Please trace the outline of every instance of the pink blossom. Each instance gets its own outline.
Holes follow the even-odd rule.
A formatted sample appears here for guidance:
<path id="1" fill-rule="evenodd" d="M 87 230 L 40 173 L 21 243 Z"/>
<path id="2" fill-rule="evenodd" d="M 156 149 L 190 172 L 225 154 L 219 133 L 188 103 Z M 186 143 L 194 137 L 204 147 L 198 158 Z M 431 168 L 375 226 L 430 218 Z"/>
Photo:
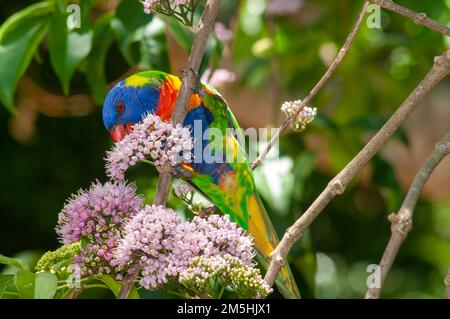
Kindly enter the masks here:
<path id="1" fill-rule="evenodd" d="M 116 143 L 111 151 L 107 152 L 106 164 L 107 174 L 110 177 L 117 180 L 124 180 L 124 175 L 128 168 L 135 165 L 139 162 L 145 160 L 152 160 L 156 166 L 162 167 L 166 166 L 175 167 L 182 162 L 192 162 L 192 157 L 193 141 L 190 134 L 190 130 L 180 124 L 175 127 L 169 122 L 164 122 L 157 115 L 149 114 L 140 122 L 135 125 L 133 131 L 129 134 L 121 141 Z"/>
<path id="2" fill-rule="evenodd" d="M 119 243 L 114 253 L 114 263 L 122 270 L 130 269 L 135 264 L 140 265 L 140 273 L 139 284 L 148 289 L 157 289 L 164 285 L 168 280 L 177 278 L 180 273 L 188 270 L 192 261 L 198 257 L 207 258 L 215 256 L 232 255 L 239 259 L 243 265 L 252 266 L 252 259 L 254 252 L 252 239 L 244 234 L 243 230 L 236 224 L 230 221 L 228 215 L 223 216 L 213 215 L 205 219 L 196 216 L 192 221 L 181 222 L 174 211 L 162 206 L 147 206 L 125 224 L 122 238 Z"/>
<path id="3" fill-rule="evenodd" d="M 303 5 L 303 0 L 271 0 L 268 2 L 267 9 L 267 13 L 271 15 L 278 16 L 280 16 L 292 14 L 297 12 Z"/>
<path id="4" fill-rule="evenodd" d="M 109 182 L 102 184 L 98 181 L 91 184 L 89 191 L 81 190 L 67 201 L 58 217 L 58 223 L 56 230 L 61 237 L 62 242 L 67 245 L 75 242 L 82 241 L 81 254 L 76 258 L 76 262 L 82 266 L 82 273 L 86 275 L 108 273 L 112 271 L 112 250 L 116 246 L 116 242 L 120 235 L 121 224 L 124 220 L 133 216 L 138 212 L 141 207 L 143 199 L 135 193 L 137 187 L 133 184 L 128 184 L 117 182 Z"/>
<path id="5" fill-rule="evenodd" d="M 202 76 L 201 81 L 217 87 L 218 87 L 226 83 L 230 83 L 235 81 L 236 77 L 235 73 L 229 70 L 225 69 L 217 69 L 213 71 L 210 70 L 212 69 L 206 69 Z M 212 74 L 210 73 L 213 72 Z"/>
<path id="6" fill-rule="evenodd" d="M 226 25 L 220 22 L 216 22 L 218 23 L 215 23 L 215 33 L 218 39 L 226 43 L 230 43 L 233 38 L 233 34 L 232 31 L 225 26 Z"/>

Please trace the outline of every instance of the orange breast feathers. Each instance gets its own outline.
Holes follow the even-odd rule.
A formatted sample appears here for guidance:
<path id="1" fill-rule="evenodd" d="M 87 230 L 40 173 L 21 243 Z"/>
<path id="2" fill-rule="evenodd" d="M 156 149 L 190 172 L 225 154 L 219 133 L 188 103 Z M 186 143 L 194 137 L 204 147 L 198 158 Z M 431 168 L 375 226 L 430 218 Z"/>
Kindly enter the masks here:
<path id="1" fill-rule="evenodd" d="M 156 115 L 160 116 L 164 121 L 168 121 L 171 119 L 172 115 L 181 86 L 181 82 L 179 78 L 172 75 L 168 75 L 164 84 L 161 89 L 160 98 L 156 110 Z M 196 93 L 191 95 L 191 98 L 188 107 L 188 111 L 201 105 L 201 97 Z"/>

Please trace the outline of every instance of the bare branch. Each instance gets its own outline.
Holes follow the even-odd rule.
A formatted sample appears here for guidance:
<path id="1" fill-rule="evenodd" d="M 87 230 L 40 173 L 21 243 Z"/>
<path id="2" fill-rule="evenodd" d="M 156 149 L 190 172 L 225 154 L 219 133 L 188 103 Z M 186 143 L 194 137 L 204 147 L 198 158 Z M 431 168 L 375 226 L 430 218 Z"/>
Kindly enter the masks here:
<path id="1" fill-rule="evenodd" d="M 165 172 L 160 172 L 155 196 L 153 200 L 153 205 L 154 205 L 161 206 L 159 205 L 165 206 L 167 202 L 170 191 L 171 183 L 171 178 L 172 174 L 169 170 Z"/>
<path id="2" fill-rule="evenodd" d="M 447 276 L 446 277 L 444 281 L 445 287 L 445 299 L 450 299 L 450 267 L 449 267 Z"/>
<path id="3" fill-rule="evenodd" d="M 344 192 L 348 184 L 354 176 L 364 168 L 372 158 L 381 148 L 415 109 L 428 93 L 444 78 L 450 74 L 450 50 L 440 56 L 436 57 L 433 66 L 425 77 L 384 125 L 377 133 L 367 144 L 328 185 L 325 189 L 300 218 L 288 229 L 277 247 L 272 254 L 272 260 L 265 277 L 266 282 L 272 286 L 280 269 L 280 264 L 275 260 L 285 260 L 291 248 L 302 236 L 305 231 L 334 197 Z"/>
<path id="4" fill-rule="evenodd" d="M 303 99 L 296 112 L 287 118 L 283 123 L 280 128 L 276 131 L 267 145 L 252 165 L 253 170 L 259 166 L 277 141 L 283 132 L 286 130 L 305 107 L 318 93 L 329 80 L 347 53 L 359 29 L 369 5 L 369 1 L 365 1 L 360 11 L 357 19 L 353 27 L 344 44 L 330 66 L 322 77 L 305 98 Z"/>
<path id="5" fill-rule="evenodd" d="M 77 298 L 82 291 L 83 289 L 81 286 L 80 288 L 76 288 L 71 291 L 65 298 L 66 299 L 77 299 Z"/>
<path id="6" fill-rule="evenodd" d="M 204 10 L 199 24 L 195 32 L 195 36 L 193 44 L 186 68 L 184 70 L 182 77 L 182 82 L 180 90 L 174 109 L 172 116 L 172 123 L 175 125 L 183 122 L 186 115 L 191 96 L 197 88 L 199 81 L 198 73 L 210 33 L 213 31 L 215 22 L 220 6 L 219 0 L 208 0 Z M 172 177 L 171 172 L 163 171 L 159 175 L 157 190 L 153 203 L 155 205 L 166 205 L 169 194 Z M 136 269 L 135 274 L 125 281 L 119 293 L 118 299 L 127 299 L 135 281 L 140 269 Z"/>
<path id="7" fill-rule="evenodd" d="M 397 4 L 391 0 L 369 0 L 373 3 L 381 7 L 390 11 L 395 12 L 409 18 L 414 22 L 419 25 L 421 25 L 440 33 L 449 37 L 450 37 L 450 28 L 444 25 L 439 23 L 432 19 L 428 18 L 426 13 L 417 13 L 407 8 Z"/>
<path id="8" fill-rule="evenodd" d="M 199 78 L 198 74 L 200 66 L 205 50 L 210 33 L 213 31 L 215 22 L 219 9 L 219 0 L 208 0 L 205 7 L 200 23 L 196 30 L 194 41 L 187 65 L 183 73 L 181 87 L 172 117 L 172 120 L 175 125 L 183 122 L 187 113 L 187 109 L 191 96 L 195 91 L 199 82 Z"/>
<path id="9" fill-rule="evenodd" d="M 417 202 L 424 186 L 437 166 L 450 152 L 450 131 L 436 146 L 436 148 L 418 172 L 397 214 L 391 214 L 388 218 L 391 223 L 391 236 L 379 265 L 380 269 L 380 287 L 368 289 L 365 299 L 375 299 L 379 298 L 381 290 L 390 270 L 400 248 L 412 227 L 413 213 Z"/>

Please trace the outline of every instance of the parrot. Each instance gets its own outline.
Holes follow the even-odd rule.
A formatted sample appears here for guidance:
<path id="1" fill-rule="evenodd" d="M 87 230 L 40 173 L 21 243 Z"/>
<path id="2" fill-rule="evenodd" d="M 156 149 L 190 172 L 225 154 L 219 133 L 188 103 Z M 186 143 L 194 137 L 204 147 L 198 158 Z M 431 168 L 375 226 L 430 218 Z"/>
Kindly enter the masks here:
<path id="1" fill-rule="evenodd" d="M 217 207 L 220 212 L 229 215 L 230 219 L 252 235 L 257 253 L 258 260 L 263 268 L 267 269 L 270 261 L 270 255 L 279 241 L 273 226 L 257 192 L 251 168 L 247 159 L 235 161 L 224 160 L 225 153 L 224 149 L 232 149 L 234 154 L 238 153 L 245 157 L 244 139 L 243 134 L 228 104 L 222 96 L 213 86 L 199 81 L 191 96 L 183 126 L 194 128 L 194 159 L 196 158 L 195 151 L 199 149 L 211 158 L 181 164 L 175 171 L 176 176 L 186 181 Z M 164 121 L 170 121 L 181 86 L 181 81 L 179 77 L 161 71 L 151 70 L 136 73 L 119 82 L 110 90 L 105 99 L 102 112 L 104 126 L 109 132 L 114 142 L 120 141 L 133 130 L 133 126 L 142 120 L 144 116 L 150 113 L 160 117 Z M 285 298 L 294 299 L 300 298 L 300 293 L 287 262 L 282 268 L 276 279 L 277 288 Z M 212 129 L 221 131 L 225 148 L 207 148 L 213 139 Z M 228 130 L 233 129 L 233 134 Z"/>

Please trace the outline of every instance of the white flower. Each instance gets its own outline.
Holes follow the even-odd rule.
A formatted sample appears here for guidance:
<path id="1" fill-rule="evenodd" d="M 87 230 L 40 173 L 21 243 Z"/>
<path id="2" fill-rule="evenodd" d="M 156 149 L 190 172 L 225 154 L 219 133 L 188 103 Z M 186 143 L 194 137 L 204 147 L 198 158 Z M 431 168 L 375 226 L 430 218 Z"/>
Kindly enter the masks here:
<path id="1" fill-rule="evenodd" d="M 302 111 L 298 114 L 292 123 L 292 128 L 297 131 L 301 131 L 305 129 L 308 124 L 312 122 L 315 118 L 317 114 L 317 108 L 313 108 L 305 106 Z M 287 117 L 294 115 L 297 111 L 301 104 L 301 99 L 296 101 L 291 101 L 283 103 L 281 110 L 285 115 Z"/>

